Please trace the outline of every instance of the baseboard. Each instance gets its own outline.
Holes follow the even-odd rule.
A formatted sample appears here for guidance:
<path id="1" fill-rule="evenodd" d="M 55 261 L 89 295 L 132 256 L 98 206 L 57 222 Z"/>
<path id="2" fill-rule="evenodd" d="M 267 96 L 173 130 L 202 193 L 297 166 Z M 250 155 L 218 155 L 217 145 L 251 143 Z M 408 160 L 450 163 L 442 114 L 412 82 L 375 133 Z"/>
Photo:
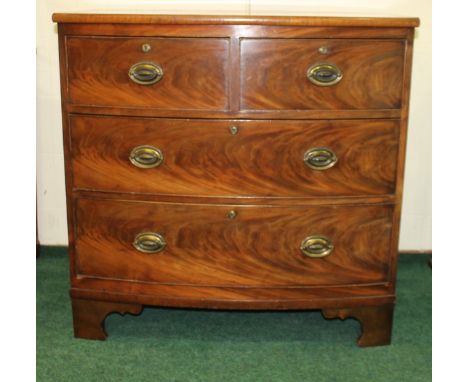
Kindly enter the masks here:
<path id="1" fill-rule="evenodd" d="M 400 250 L 398 251 L 401 256 L 401 254 L 422 255 L 432 255 L 432 249 L 429 249 L 425 250 Z"/>
<path id="2" fill-rule="evenodd" d="M 68 250 L 68 246 L 58 245 L 41 245 L 37 247 L 38 248 L 40 253 L 51 253 L 49 252 L 58 253 L 63 252 L 63 253 L 67 254 Z M 404 254 L 419 255 L 432 255 L 432 249 L 428 249 L 426 250 L 399 250 L 400 255 Z"/>

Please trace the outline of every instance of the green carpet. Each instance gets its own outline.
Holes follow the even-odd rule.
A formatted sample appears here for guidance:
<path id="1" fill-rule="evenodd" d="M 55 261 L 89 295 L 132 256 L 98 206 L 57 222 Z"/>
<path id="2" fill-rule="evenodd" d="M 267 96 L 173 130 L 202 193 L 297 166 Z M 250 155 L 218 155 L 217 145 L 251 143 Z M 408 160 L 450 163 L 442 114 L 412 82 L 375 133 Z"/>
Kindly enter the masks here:
<path id="1" fill-rule="evenodd" d="M 389 381 L 431 381 L 431 271 L 427 264 L 428 257 L 423 255 L 404 255 L 400 257 L 397 298 L 392 345 L 372 348 L 358 348 L 355 341 L 359 333 L 359 323 L 354 320 L 324 320 L 319 312 L 237 312 L 146 308 L 140 316 L 112 314 L 105 322 L 109 338 L 103 342 L 77 339 L 73 337 L 70 301 L 68 295 L 68 259 L 63 249 L 45 248 L 37 262 L 37 381 L 86 381 L 122 381 L 235 382 L 344 381 L 368 382 Z"/>

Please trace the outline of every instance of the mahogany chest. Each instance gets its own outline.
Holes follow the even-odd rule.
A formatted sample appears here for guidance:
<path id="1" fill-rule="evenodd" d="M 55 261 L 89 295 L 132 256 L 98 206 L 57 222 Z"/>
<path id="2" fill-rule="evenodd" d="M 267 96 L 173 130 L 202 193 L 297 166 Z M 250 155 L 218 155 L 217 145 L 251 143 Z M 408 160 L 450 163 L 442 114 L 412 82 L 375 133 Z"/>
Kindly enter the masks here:
<path id="1" fill-rule="evenodd" d="M 391 336 L 408 112 L 413 36 L 418 19 L 308 17 L 261 17 L 78 14 L 54 14 L 53 21 L 58 22 L 71 281 L 71 294 L 75 337 L 105 339 L 104 319 L 111 312 L 138 314 L 144 305 L 218 309 L 319 309 L 326 318 L 356 317 L 362 324 L 361 346 L 389 344 Z"/>

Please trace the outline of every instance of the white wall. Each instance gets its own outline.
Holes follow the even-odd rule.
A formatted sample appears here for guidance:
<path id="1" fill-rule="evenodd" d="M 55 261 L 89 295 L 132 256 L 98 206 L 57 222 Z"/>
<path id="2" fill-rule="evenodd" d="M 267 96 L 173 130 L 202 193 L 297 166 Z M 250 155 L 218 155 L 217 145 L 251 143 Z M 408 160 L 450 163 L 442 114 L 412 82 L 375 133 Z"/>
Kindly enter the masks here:
<path id="1" fill-rule="evenodd" d="M 43 245 L 67 245 L 67 237 L 63 155 L 62 144 L 57 29 L 50 19 L 53 12 L 104 12 L 194 14 L 287 15 L 400 16 L 420 17 L 422 26 L 417 30 L 415 42 L 407 159 L 400 245 L 400 249 L 422 250 L 431 248 L 431 182 L 431 106 L 432 102 L 431 81 L 431 64 L 432 20 L 430 0 L 389 0 L 385 1 L 365 0 L 344 1 L 340 0 L 296 0 L 276 1 L 254 0 L 152 1 L 148 0 L 83 0 L 79 1 L 61 0 L 39 0 L 37 4 L 37 191 L 39 238 Z"/>

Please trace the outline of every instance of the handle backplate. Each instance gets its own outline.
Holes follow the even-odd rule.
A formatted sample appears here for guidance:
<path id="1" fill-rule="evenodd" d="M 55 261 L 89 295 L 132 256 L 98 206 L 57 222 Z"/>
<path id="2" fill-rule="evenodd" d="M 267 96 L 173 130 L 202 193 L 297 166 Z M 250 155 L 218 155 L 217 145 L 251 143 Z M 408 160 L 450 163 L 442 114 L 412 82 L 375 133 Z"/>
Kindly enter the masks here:
<path id="1" fill-rule="evenodd" d="M 319 147 L 317 148 L 312 148 L 306 151 L 303 159 L 305 164 L 309 167 L 315 170 L 324 170 L 328 169 L 332 167 L 337 163 L 338 159 L 334 151 L 328 148 L 324 147 Z"/>
<path id="2" fill-rule="evenodd" d="M 317 258 L 321 258 L 330 255 L 334 248 L 334 246 L 330 239 L 324 236 L 309 236 L 304 239 L 301 244 L 300 248 L 303 254 L 308 257 Z"/>
<path id="3" fill-rule="evenodd" d="M 315 85 L 320 86 L 331 86 L 336 84 L 341 81 L 343 75 L 340 69 L 336 65 L 329 63 L 319 63 L 311 66 L 307 71 L 306 77 Z"/>
<path id="4" fill-rule="evenodd" d="M 136 235 L 134 240 L 133 245 L 138 251 L 145 253 L 157 253 L 163 250 L 166 246 L 166 242 L 164 238 L 161 234 L 153 232 L 143 232 Z"/>
<path id="5" fill-rule="evenodd" d="M 138 84 L 143 85 L 150 85 L 155 83 L 159 81 L 163 78 L 163 71 L 160 65 L 156 64 L 152 62 L 140 62 L 133 65 L 129 70 L 128 74 L 131 80 Z"/>
<path id="6" fill-rule="evenodd" d="M 143 146 L 138 146 L 132 149 L 129 158 L 130 162 L 135 166 L 141 168 L 153 168 L 158 166 L 162 164 L 164 157 L 162 151 L 158 148 L 148 145 L 141 145 Z"/>

